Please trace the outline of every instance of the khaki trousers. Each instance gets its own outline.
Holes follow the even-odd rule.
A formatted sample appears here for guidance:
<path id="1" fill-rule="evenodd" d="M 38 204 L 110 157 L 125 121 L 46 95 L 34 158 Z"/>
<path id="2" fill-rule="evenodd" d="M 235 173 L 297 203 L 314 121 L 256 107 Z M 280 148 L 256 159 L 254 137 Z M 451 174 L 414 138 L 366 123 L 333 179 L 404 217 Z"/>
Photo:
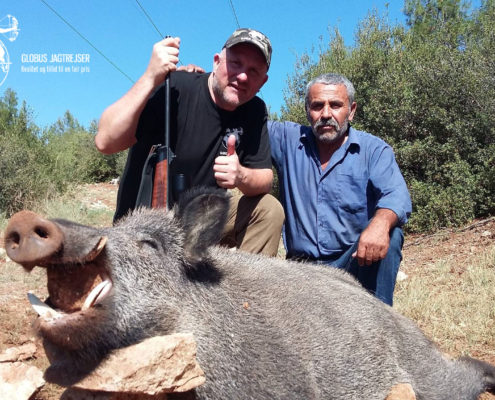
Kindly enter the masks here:
<path id="1" fill-rule="evenodd" d="M 276 256 L 280 242 L 282 228 L 284 220 L 284 213 L 283 208 L 279 201 L 273 196 L 268 194 L 249 197 L 243 195 L 238 191 L 231 191 L 231 195 L 229 213 L 227 223 L 220 244 L 229 247 L 234 247 L 247 252 L 263 254 L 269 256 Z"/>

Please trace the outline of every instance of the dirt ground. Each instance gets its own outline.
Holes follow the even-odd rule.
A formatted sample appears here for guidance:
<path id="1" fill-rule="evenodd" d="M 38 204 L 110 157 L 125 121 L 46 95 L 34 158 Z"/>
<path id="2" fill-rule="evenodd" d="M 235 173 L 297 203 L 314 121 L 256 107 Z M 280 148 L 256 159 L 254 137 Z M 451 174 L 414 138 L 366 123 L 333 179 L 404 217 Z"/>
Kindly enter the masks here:
<path id="1" fill-rule="evenodd" d="M 445 230 L 432 235 L 410 235 L 406 237 L 403 253 L 404 258 L 400 269 L 410 276 L 423 273 L 432 264 L 442 259 L 453 260 L 452 265 L 453 271 L 462 275 L 464 262 L 480 251 L 495 244 L 495 218 L 482 221 L 477 221 L 461 229 L 453 230 Z M 43 276 L 44 272 L 35 270 L 30 274 L 25 274 L 16 266 L 0 255 L 0 354 L 7 348 L 20 345 L 35 340 L 30 327 L 35 315 L 27 300 L 26 293 L 30 289 L 40 297 L 46 296 L 45 280 Z M 80 200 L 88 207 L 106 207 L 113 209 L 115 205 L 117 186 L 109 184 L 85 185 L 79 192 Z M 62 390 L 52 385 L 46 385 L 34 398 L 34 400 L 53 400 L 59 398 Z M 34 357 L 26 361 L 42 369 L 46 368 L 48 364 L 41 346 L 37 343 L 38 349 Z M 495 399 L 495 396 L 486 396 L 482 399 Z M 495 364 L 495 359 L 485 360 Z"/>

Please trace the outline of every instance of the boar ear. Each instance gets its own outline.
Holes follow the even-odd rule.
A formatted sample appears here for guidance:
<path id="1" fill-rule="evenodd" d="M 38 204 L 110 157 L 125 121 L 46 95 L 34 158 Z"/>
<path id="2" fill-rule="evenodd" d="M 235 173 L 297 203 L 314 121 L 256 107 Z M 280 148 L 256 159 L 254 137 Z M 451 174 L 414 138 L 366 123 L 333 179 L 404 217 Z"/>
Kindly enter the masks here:
<path id="1" fill-rule="evenodd" d="M 181 197 L 176 207 L 175 213 L 182 226 L 185 233 L 185 255 L 188 260 L 194 263 L 203 258 L 208 247 L 218 243 L 221 237 L 227 218 L 229 206 L 229 195 L 224 191 L 219 189 L 205 188 L 200 187 L 185 192 Z"/>

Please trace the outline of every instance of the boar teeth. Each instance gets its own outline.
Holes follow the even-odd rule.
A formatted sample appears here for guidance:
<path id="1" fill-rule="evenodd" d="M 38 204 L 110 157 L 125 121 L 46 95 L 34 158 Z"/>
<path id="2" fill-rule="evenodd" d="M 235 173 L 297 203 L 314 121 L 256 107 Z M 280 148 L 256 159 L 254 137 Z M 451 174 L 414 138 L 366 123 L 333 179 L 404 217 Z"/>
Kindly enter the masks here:
<path id="1" fill-rule="evenodd" d="M 28 291 L 27 297 L 28 295 L 28 299 L 36 313 L 40 316 L 44 318 L 52 318 L 60 316 L 60 313 L 59 313 L 55 310 L 43 302 L 36 296 Z"/>
<path id="2" fill-rule="evenodd" d="M 92 305 L 96 303 L 100 300 L 107 294 L 111 287 L 112 286 L 110 281 L 109 280 L 105 280 L 101 282 L 100 282 L 89 294 L 81 308 L 81 310 L 85 310 L 89 309 Z"/>

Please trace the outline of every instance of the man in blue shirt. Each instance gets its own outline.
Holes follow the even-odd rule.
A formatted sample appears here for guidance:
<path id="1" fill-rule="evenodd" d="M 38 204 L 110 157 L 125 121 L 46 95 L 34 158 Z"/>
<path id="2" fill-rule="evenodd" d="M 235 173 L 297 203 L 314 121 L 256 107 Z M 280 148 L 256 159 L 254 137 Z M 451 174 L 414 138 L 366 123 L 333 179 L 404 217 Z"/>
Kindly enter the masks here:
<path id="1" fill-rule="evenodd" d="M 411 201 L 404 179 L 396 162 L 393 150 L 381 139 L 350 127 L 357 105 L 354 99 L 355 92 L 352 83 L 343 76 L 335 74 L 325 74 L 316 78 L 307 85 L 305 107 L 310 127 L 288 122 L 269 122 L 272 160 L 278 172 L 281 199 L 286 215 L 284 231 L 284 241 L 289 258 L 312 260 L 347 270 L 357 278 L 363 286 L 387 304 L 392 305 L 396 278 L 402 256 L 403 233 L 400 227 L 406 222 L 411 210 Z"/>

